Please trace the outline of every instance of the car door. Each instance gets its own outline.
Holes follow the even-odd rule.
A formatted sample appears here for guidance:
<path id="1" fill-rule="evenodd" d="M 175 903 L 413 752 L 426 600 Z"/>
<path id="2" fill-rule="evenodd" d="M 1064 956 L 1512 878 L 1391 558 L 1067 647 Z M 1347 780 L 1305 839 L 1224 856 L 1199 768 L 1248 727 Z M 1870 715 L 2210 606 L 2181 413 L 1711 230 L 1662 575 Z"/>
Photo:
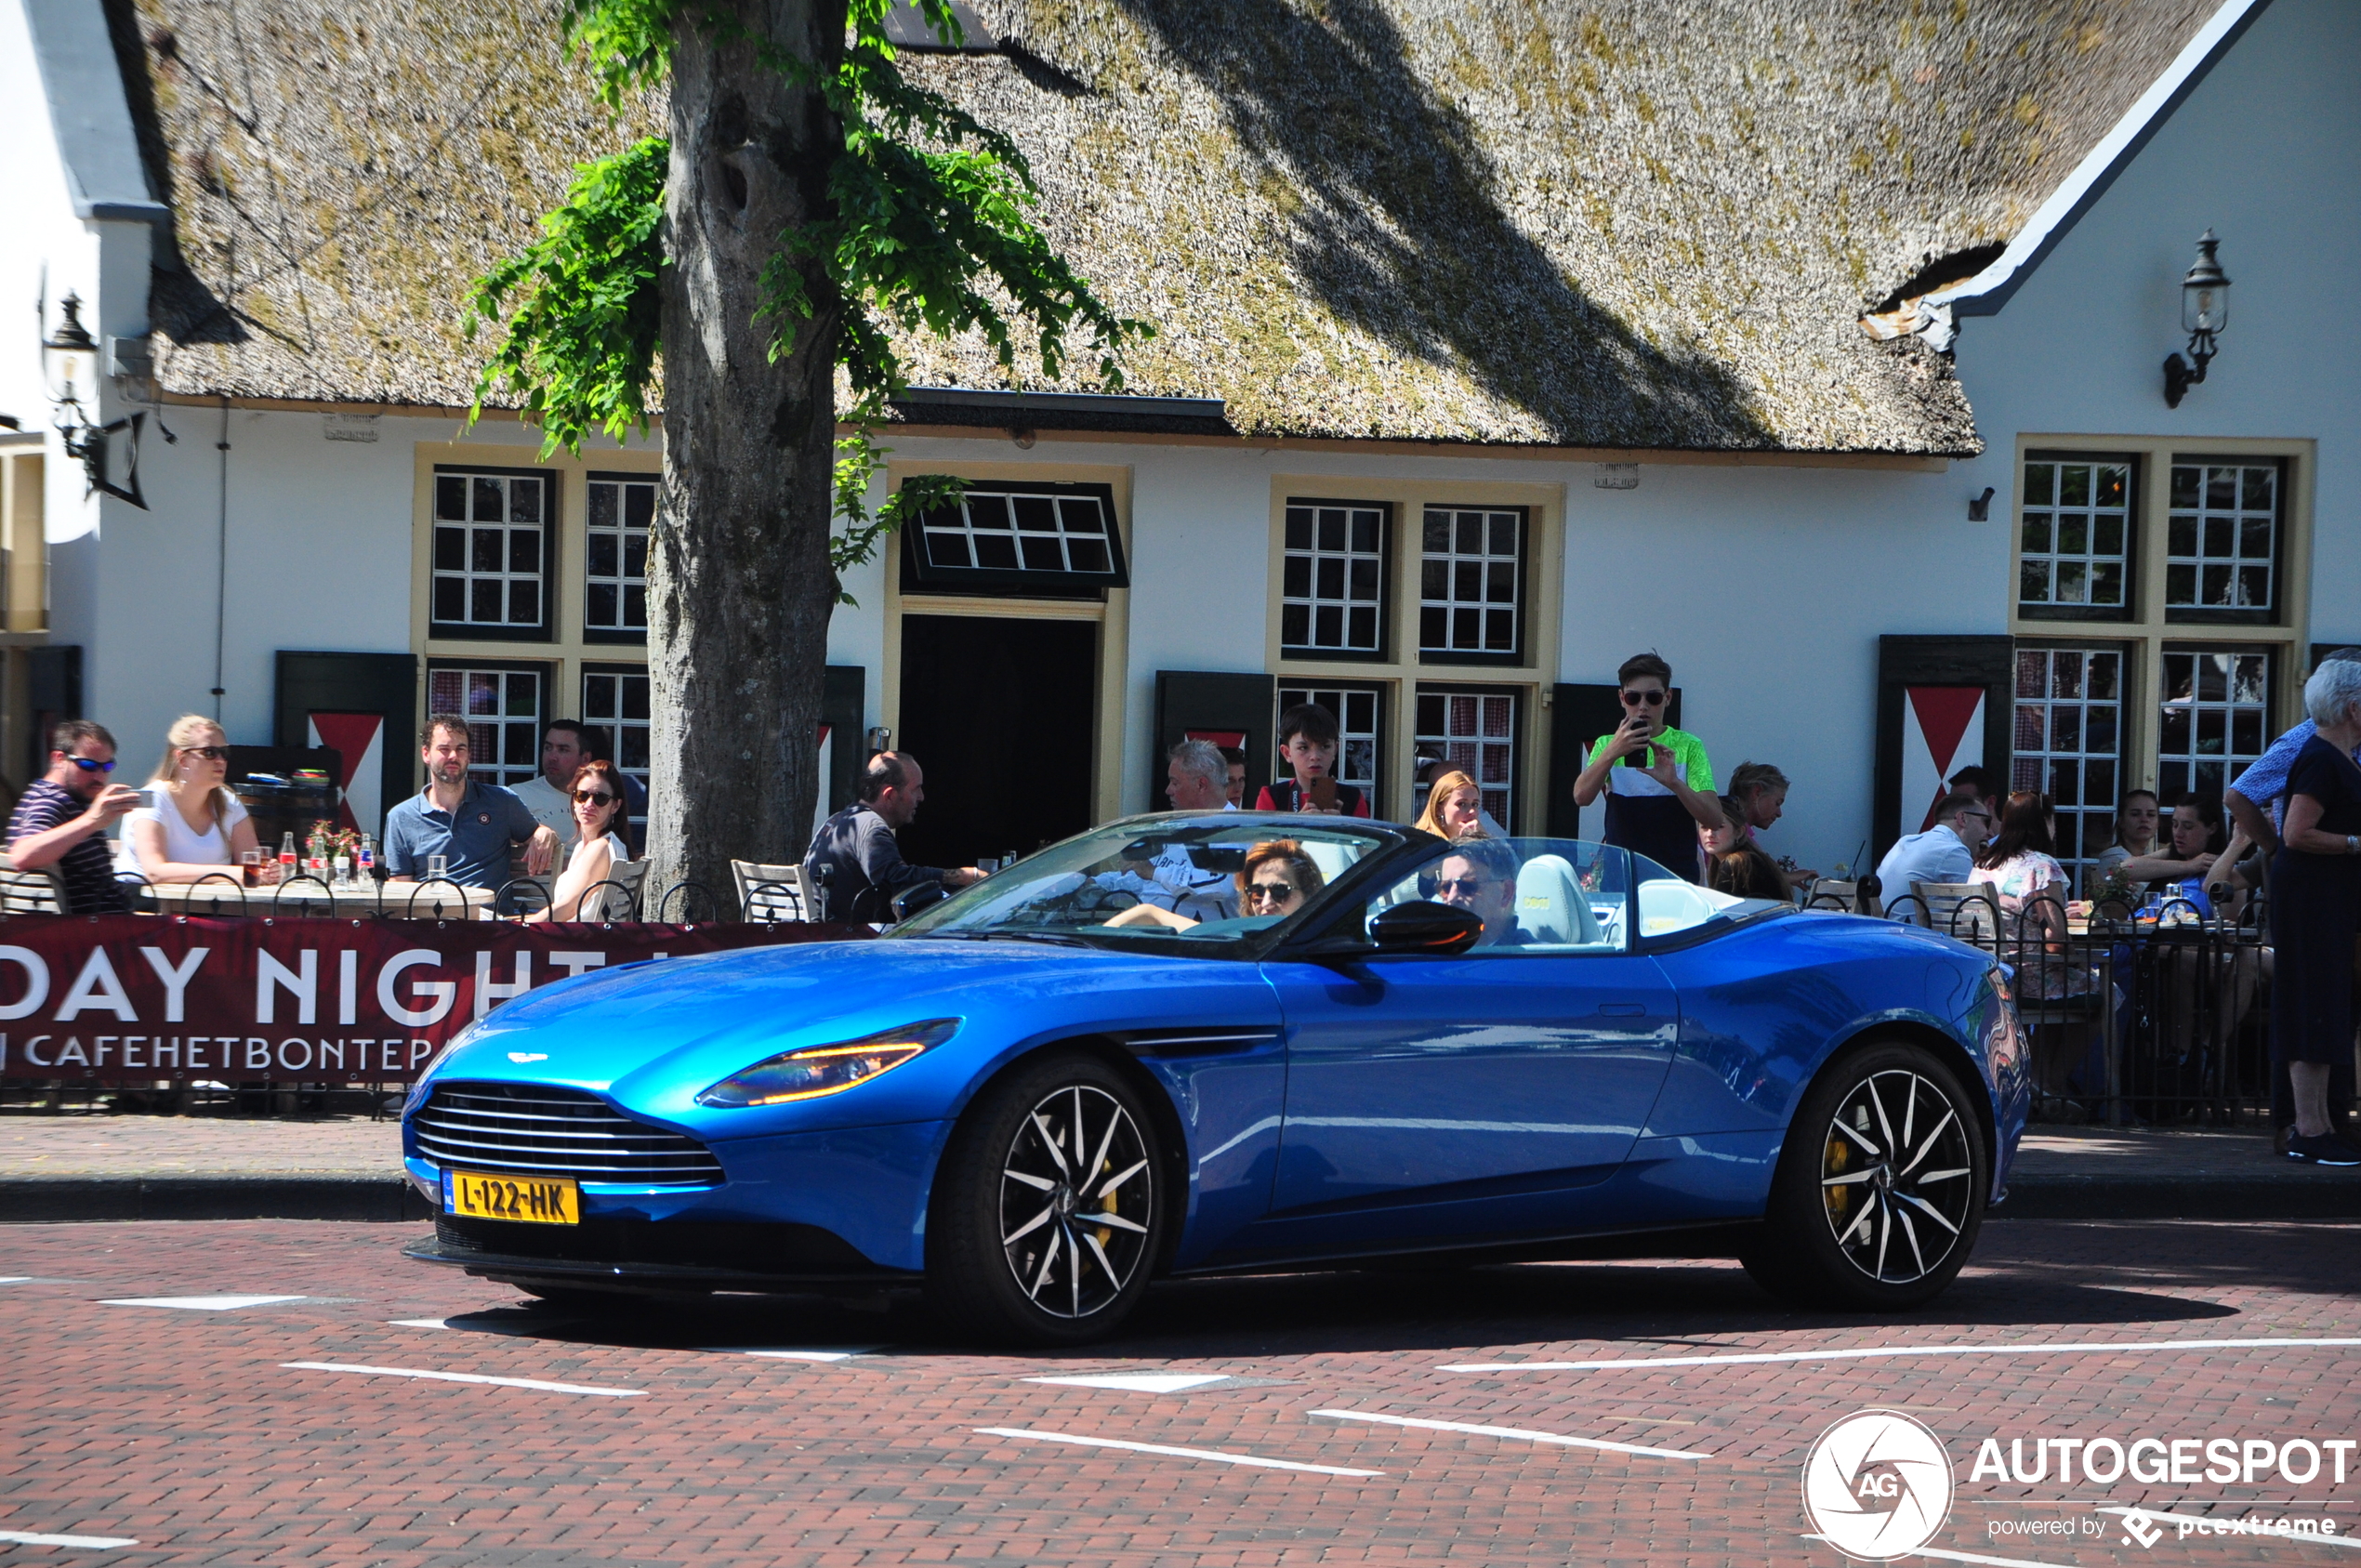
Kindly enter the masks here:
<path id="1" fill-rule="evenodd" d="M 1604 1180 L 1628 1155 L 1666 1078 L 1679 1034 L 1676 991 L 1653 958 L 1629 951 L 1622 912 L 1627 857 L 1602 846 L 1534 839 L 1494 841 L 1485 850 L 1515 887 L 1515 929 L 1457 956 L 1393 955 L 1265 962 L 1287 1026 L 1287 1088 L 1273 1213 L 1258 1238 L 1278 1250 L 1318 1250 L 1546 1232 L 1585 1223 L 1581 1192 Z M 1354 918 L 1433 888 L 1436 873 L 1471 864 L 1438 854 L 1423 870 L 1377 893 Z"/>

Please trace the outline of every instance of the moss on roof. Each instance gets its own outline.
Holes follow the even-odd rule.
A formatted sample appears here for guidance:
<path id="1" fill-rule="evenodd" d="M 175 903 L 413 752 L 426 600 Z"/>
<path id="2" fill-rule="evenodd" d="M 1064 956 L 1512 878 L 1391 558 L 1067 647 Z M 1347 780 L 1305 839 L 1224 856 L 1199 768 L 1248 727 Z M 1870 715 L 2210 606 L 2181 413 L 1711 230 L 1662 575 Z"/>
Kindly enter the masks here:
<path id="1" fill-rule="evenodd" d="M 1972 418 L 1948 365 L 1916 343 L 1872 344 L 1856 319 L 1933 258 L 2008 238 L 2169 61 L 2210 11 L 2187 0 L 1608 0 L 1581 7 L 1536 0 L 974 0 L 1006 53 L 910 57 L 911 72 L 1017 137 L 1043 183 L 1045 227 L 1114 304 L 1160 329 L 1131 359 L 1134 392 L 1226 398 L 1230 424 L 1245 433 L 1604 446 L 1963 453 L 1977 449 Z M 500 8 L 386 0 L 136 0 L 141 31 L 127 72 L 152 93 L 185 272 L 159 280 L 163 373 L 173 390 L 446 404 L 467 401 L 481 350 L 460 337 L 458 300 L 467 282 L 527 238 L 572 169 L 662 118 L 653 102 L 613 126 L 557 46 L 549 0 Z M 916 382 L 988 388 L 1013 386 L 981 342 L 908 342 Z"/>

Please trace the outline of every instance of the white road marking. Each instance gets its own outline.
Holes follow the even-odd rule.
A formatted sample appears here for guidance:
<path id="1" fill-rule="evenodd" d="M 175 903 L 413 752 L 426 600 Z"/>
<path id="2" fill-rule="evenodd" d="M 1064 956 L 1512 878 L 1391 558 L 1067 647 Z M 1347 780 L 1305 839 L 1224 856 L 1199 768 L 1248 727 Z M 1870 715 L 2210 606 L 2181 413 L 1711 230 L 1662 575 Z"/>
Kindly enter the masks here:
<path id="1" fill-rule="evenodd" d="M 139 1545 L 136 1539 L 99 1536 L 0 1531 L 0 1543 L 60 1547 L 91 1549 L 112 1549 Z"/>
<path id="2" fill-rule="evenodd" d="M 1307 1413 L 1314 1416 L 1463 1433 L 1665 1458 L 1705 1459 L 1712 1457 L 1711 1454 L 1578 1438 L 1531 1430 L 1416 1418 L 1358 1411 L 1316 1409 Z"/>
<path id="3" fill-rule="evenodd" d="M 1022 1379 L 1033 1383 L 1161 1393 L 1174 1392 L 1231 1381 L 1229 1375 L 1153 1374 L 1109 1374 L 1065 1377 L 1037 1377 Z"/>
<path id="4" fill-rule="evenodd" d="M 280 1364 L 286 1368 L 402 1377 L 517 1388 L 564 1393 L 613 1397 L 639 1397 L 646 1390 L 579 1385 L 540 1380 L 416 1369 L 406 1369 L 362 1364 L 308 1362 Z"/>
<path id="5" fill-rule="evenodd" d="M 739 1353 L 766 1358 L 827 1364 L 856 1359 L 885 1348 L 875 1345 L 821 1348 L 784 1349 L 732 1347 L 710 1348 L 720 1353 Z"/>
<path id="6" fill-rule="evenodd" d="M 307 1299 L 300 1296 L 257 1295 L 219 1295 L 212 1296 L 163 1297 L 141 1298 L 121 1298 L 103 1300 L 99 1304 L 219 1311 Z"/>
<path id="7" fill-rule="evenodd" d="M 1996 1568 L 2058 1568 L 2058 1565 L 2039 1562 L 2032 1560 L 2012 1559 L 1960 1552 L 1939 1548 L 1922 1547 L 1909 1555 L 1950 1561 L 1992 1565 Z M 1807 1534 L 1800 1538 L 1834 1545 L 1828 1538 L 1823 1535 Z"/>
<path id="8" fill-rule="evenodd" d="M 1383 1475 L 1383 1471 L 1324 1466 L 1264 1458 L 1213 1450 L 1155 1444 L 1021 1429 L 980 1428 L 977 1432 L 1019 1440 L 1068 1443 L 1260 1468 L 1351 1477 L 1372 1477 Z"/>
<path id="9" fill-rule="evenodd" d="M 33 1277 L 32 1276 L 0 1276 L 0 1284 L 29 1283 Z"/>
<path id="10" fill-rule="evenodd" d="M 2294 1539 L 2310 1544 L 2328 1545 L 2353 1549 L 2361 1549 L 2361 1536 L 2333 1535 L 2278 1528 L 2255 1528 L 2229 1537 L 2235 1539 L 2245 1537 Z M 2151 1520 L 2202 1522 L 2218 1527 L 2232 1521 L 2236 1516 L 2222 1515 L 2193 1515 L 2164 1511 L 2150 1508 L 2136 1509 Z M 2130 1515 L 2135 1509 L 2122 1506 L 2104 1506 L 2095 1510 L 2103 1514 Z M 2248 1508 L 2258 1509 L 2270 1505 L 2250 1503 Z"/>
<path id="11" fill-rule="evenodd" d="M 2361 1347 L 2361 1337 L 2284 1337 L 2239 1339 L 2196 1339 L 2117 1343 L 2074 1343 L 2051 1345 L 1941 1346 L 1749 1353 L 1656 1358 L 1621 1358 L 1609 1360 L 1448 1364 L 1437 1370 L 1463 1373 L 1493 1373 L 1546 1370 L 1597 1370 L 1775 1364 L 1823 1361 L 1977 1355 L 2035 1355 L 2081 1353 L 2133 1353 L 2186 1350 Z"/>
<path id="12" fill-rule="evenodd" d="M 451 1325 L 448 1320 L 443 1318 L 424 1318 L 413 1320 L 390 1320 L 389 1325 L 437 1330 L 449 1328 Z"/>

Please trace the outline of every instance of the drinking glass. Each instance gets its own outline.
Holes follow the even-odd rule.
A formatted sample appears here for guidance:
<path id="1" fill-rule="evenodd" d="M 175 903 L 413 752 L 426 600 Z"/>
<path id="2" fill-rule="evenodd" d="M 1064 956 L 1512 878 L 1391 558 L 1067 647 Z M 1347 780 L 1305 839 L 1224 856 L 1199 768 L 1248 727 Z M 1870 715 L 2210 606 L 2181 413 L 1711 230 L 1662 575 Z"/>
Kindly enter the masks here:
<path id="1" fill-rule="evenodd" d="M 260 886 L 260 871 L 262 856 L 260 849 L 248 849 L 241 851 L 241 873 L 244 885 L 248 888 Z"/>
<path id="2" fill-rule="evenodd" d="M 448 868 L 448 856 L 442 854 L 430 854 L 427 859 L 427 863 L 429 880 L 442 878 L 446 876 Z"/>

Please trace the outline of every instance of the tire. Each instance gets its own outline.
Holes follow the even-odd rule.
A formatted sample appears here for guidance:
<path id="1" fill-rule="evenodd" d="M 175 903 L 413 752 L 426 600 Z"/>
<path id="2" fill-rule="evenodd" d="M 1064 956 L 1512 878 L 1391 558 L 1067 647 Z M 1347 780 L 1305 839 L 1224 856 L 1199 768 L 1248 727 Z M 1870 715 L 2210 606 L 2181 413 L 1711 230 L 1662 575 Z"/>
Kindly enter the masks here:
<path id="1" fill-rule="evenodd" d="M 924 1286 L 929 1305 L 947 1328 L 995 1343 L 1046 1346 L 1079 1344 L 1109 1334 L 1137 1307 L 1163 1249 L 1167 1223 L 1162 1142 L 1142 1092 L 1105 1064 L 1079 1053 L 1062 1053 L 1024 1065 L 989 1087 L 963 1114 L 939 1168 L 930 1206 Z"/>
<path id="2" fill-rule="evenodd" d="M 1827 1067 L 1808 1089 L 1788 1129 L 1758 1241 L 1741 1258 L 1749 1274 L 1773 1294 L 1800 1305 L 1889 1312 L 1923 1304 L 1946 1289 L 1972 1251 L 1985 1209 L 1990 1170 L 1975 1105 L 1953 1071 L 1925 1047 L 1890 1039 L 1851 1050 Z"/>

